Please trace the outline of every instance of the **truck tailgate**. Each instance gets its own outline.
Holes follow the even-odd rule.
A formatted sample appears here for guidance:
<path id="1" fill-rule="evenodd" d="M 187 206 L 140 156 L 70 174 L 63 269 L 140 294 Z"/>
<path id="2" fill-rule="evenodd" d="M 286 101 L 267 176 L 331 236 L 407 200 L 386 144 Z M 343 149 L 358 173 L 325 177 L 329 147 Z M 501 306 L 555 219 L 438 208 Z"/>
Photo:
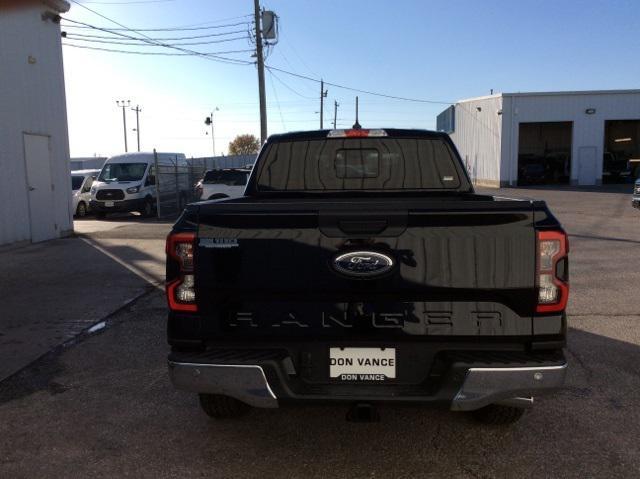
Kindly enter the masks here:
<path id="1" fill-rule="evenodd" d="M 324 199 L 289 202 L 278 200 L 252 201 L 241 199 L 200 205 L 197 247 L 195 252 L 197 301 L 206 334 L 215 337 L 261 336 L 389 339 L 394 338 L 485 336 L 519 337 L 532 335 L 532 316 L 536 305 L 534 207 L 530 201 L 488 200 L 485 196 L 465 199 L 394 198 L 388 200 L 359 198 L 346 200 Z M 386 274 L 365 279 L 342 273 L 335 268 L 336 257 L 342 252 L 377 252 L 392 258 L 395 266 Z"/>

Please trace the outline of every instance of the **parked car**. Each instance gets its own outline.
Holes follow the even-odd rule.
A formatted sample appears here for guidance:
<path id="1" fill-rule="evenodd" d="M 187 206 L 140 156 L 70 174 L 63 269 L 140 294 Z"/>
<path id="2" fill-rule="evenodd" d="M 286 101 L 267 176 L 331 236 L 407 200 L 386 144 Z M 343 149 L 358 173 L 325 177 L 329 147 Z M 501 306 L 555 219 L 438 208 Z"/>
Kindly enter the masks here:
<path id="1" fill-rule="evenodd" d="M 97 216 L 104 218 L 109 212 L 129 212 L 136 211 L 148 217 L 153 216 L 157 205 L 155 159 L 154 153 L 129 153 L 109 158 L 105 163 L 97 179 L 91 189 L 91 199 L 90 206 Z M 177 190 L 179 197 L 179 210 L 183 209 L 189 196 L 189 186 L 188 165 L 184 154 L 176 153 L 157 153 L 157 163 L 163 178 L 163 189 L 170 192 L 174 196 L 173 192 Z M 176 169 L 177 175 L 173 174 Z"/>
<path id="2" fill-rule="evenodd" d="M 75 217 L 85 217 L 90 210 L 90 190 L 93 182 L 100 172 L 99 168 L 94 170 L 79 170 L 71 171 L 72 204 L 72 210 Z"/>
<path id="3" fill-rule="evenodd" d="M 206 200 L 226 198 L 235 198 L 243 195 L 251 170 L 244 168 L 232 168 L 228 169 L 207 170 L 201 181 L 196 186 L 196 197 L 202 200 Z"/>
<path id="4" fill-rule="evenodd" d="M 640 209 L 640 176 L 635 182 L 634 187 L 634 191 L 632 199 L 632 206 L 636 208 Z"/>
<path id="5" fill-rule="evenodd" d="M 212 417 L 236 416 L 248 410 L 250 406 L 272 408 L 291 402 L 352 404 L 351 419 L 375 418 L 375 402 L 445 405 L 456 411 L 473 411 L 478 419 L 491 423 L 515 422 L 536 396 L 563 386 L 567 364 L 563 352 L 567 331 L 565 309 L 568 298 L 568 246 L 565 232 L 544 202 L 476 194 L 452 141 L 445 133 L 416 130 L 349 130 L 298 132 L 271 136 L 262 149 L 243 197 L 189 204 L 167 238 L 167 276 L 169 371 L 174 387 L 199 394 L 201 408 Z"/>

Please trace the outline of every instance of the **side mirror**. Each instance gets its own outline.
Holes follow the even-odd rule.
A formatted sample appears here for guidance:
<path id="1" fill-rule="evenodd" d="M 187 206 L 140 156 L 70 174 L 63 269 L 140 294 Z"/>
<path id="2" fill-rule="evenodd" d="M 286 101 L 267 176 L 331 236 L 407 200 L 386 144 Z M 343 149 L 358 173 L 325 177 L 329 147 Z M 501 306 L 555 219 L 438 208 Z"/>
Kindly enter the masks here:
<path id="1" fill-rule="evenodd" d="M 147 186 L 151 185 L 155 185 L 156 184 L 156 180 L 154 175 L 149 175 L 147 178 L 145 185 Z"/>

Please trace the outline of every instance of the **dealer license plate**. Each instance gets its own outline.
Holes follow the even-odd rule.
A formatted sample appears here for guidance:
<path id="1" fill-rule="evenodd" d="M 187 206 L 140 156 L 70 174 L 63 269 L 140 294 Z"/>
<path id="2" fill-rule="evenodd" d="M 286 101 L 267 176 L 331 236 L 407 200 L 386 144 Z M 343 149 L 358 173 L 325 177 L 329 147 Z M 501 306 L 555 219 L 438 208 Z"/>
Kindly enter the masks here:
<path id="1" fill-rule="evenodd" d="M 330 378 L 345 381 L 384 381 L 388 379 L 394 379 L 396 376 L 396 352 L 395 348 L 330 348 L 329 352 L 330 360 Z"/>
<path id="2" fill-rule="evenodd" d="M 113 207 L 114 205 L 114 201 L 105 201 L 104 205 L 106 206 L 104 207 Z"/>

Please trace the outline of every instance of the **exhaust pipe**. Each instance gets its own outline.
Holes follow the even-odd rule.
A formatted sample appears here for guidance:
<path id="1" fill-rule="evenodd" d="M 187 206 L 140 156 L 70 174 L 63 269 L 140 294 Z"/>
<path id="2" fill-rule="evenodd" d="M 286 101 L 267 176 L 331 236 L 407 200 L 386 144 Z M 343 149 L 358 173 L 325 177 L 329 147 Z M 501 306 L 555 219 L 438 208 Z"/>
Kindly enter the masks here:
<path id="1" fill-rule="evenodd" d="M 347 421 L 351 422 L 362 423 L 380 422 L 380 417 L 376 407 L 370 403 L 354 403 L 349 410 L 346 417 Z"/>
<path id="2" fill-rule="evenodd" d="M 495 402 L 495 404 L 506 406 L 515 407 L 524 409 L 528 409 L 533 407 L 534 399 L 533 397 L 516 397 Z"/>

